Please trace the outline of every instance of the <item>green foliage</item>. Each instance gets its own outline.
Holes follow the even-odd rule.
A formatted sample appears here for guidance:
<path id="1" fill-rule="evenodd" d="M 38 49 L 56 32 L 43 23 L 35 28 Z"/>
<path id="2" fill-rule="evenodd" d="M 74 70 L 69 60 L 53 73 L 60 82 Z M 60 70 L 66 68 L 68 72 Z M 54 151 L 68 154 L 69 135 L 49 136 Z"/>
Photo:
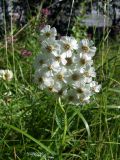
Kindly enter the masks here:
<path id="1" fill-rule="evenodd" d="M 81 25 L 81 20 L 85 17 L 79 17 L 81 16 L 77 17 L 76 16 L 76 20 L 74 26 L 72 28 L 72 33 L 75 38 L 79 40 L 87 37 L 87 32 L 86 34 L 87 28 L 87 27 L 82 24 Z"/>
<path id="2" fill-rule="evenodd" d="M 69 105 L 59 99 L 58 101 L 51 95 L 39 90 L 33 83 L 33 60 L 35 56 L 39 51 L 39 38 L 38 31 L 36 31 L 36 20 L 34 19 L 24 28 L 22 30 L 15 33 L 18 40 L 12 44 L 5 45 L 5 42 L 2 41 L 0 45 L 0 68 L 9 68 L 13 70 L 15 78 L 10 82 L 0 81 L 0 160 L 47 160 L 51 159 L 58 160 L 120 160 L 120 111 L 119 113 L 120 105 L 120 81 L 119 77 L 120 73 L 120 47 L 118 42 L 110 39 L 109 38 L 107 33 L 104 34 L 102 39 L 97 46 L 98 50 L 94 60 L 97 73 L 97 78 L 102 85 L 102 91 L 92 99 L 91 104 L 84 106 L 79 106 Z M 32 51 L 32 56 L 25 58 L 20 55 L 21 48 L 25 48 Z M 75 37 L 79 38 L 83 37 L 81 29 L 74 27 L 75 31 Z"/>
<path id="3" fill-rule="evenodd" d="M 75 38 L 79 40 L 87 37 L 87 32 L 86 34 L 87 28 L 84 24 L 83 26 L 82 20 L 85 18 L 86 8 L 85 6 L 86 4 L 84 0 L 82 3 L 81 1 L 80 7 L 81 5 L 79 16 L 75 17 L 75 22 L 72 28 L 72 33 Z"/>

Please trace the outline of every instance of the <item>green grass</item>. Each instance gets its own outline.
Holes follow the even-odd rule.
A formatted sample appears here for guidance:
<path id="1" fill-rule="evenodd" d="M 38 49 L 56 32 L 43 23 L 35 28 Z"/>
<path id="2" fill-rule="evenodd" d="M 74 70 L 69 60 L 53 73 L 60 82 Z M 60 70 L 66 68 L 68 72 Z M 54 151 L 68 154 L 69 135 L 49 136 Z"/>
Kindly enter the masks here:
<path id="1" fill-rule="evenodd" d="M 46 160 L 50 159 L 59 160 L 120 160 L 120 50 L 119 41 L 110 39 L 107 34 L 103 35 L 103 39 L 97 45 L 98 50 L 94 59 L 96 71 L 97 71 L 97 80 L 102 84 L 102 88 L 101 92 L 92 98 L 90 104 L 82 107 L 78 107 L 73 105 L 69 105 L 64 102 L 62 102 L 43 92 L 38 89 L 33 82 L 33 62 L 35 55 L 40 51 L 39 42 L 39 36 L 34 25 L 36 21 L 32 21 L 22 30 L 15 33 L 18 40 L 16 42 L 9 44 L 5 41 L 1 41 L 0 46 L 0 67 L 12 69 L 14 72 L 14 79 L 10 82 L 0 81 L 0 160 Z M 32 56 L 27 58 L 20 57 L 20 50 L 24 47 L 32 51 Z M 11 92 L 10 96 L 5 93 Z"/>

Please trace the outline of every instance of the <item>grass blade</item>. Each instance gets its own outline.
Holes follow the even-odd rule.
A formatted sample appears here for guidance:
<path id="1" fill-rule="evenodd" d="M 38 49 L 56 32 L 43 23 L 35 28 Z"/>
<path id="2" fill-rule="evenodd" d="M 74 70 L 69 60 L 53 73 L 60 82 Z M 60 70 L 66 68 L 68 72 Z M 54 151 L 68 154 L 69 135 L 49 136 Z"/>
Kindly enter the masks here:
<path id="1" fill-rule="evenodd" d="M 33 141 L 37 144 L 42 148 L 48 152 L 49 153 L 53 155 L 55 155 L 55 152 L 52 151 L 46 146 L 33 137 L 32 136 L 28 134 L 24 131 L 12 125 L 6 124 L 4 124 L 5 126 L 14 130 L 22 134 L 28 138 Z"/>

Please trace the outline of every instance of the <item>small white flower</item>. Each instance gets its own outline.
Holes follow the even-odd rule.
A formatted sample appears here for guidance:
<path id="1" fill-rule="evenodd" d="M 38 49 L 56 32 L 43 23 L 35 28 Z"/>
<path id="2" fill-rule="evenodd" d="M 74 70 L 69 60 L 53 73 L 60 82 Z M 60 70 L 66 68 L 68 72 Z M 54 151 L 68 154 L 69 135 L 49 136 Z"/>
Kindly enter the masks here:
<path id="1" fill-rule="evenodd" d="M 49 54 L 54 54 L 58 51 L 60 50 L 60 46 L 57 40 L 51 39 L 52 40 L 48 39 L 42 42 L 42 48 L 43 52 L 45 52 Z"/>
<path id="2" fill-rule="evenodd" d="M 83 75 L 78 71 L 80 70 L 74 70 L 76 71 L 72 70 L 74 71 L 70 70 L 68 84 L 70 84 L 71 85 L 75 83 L 78 83 L 79 81 L 84 82 L 84 80 L 85 80 Z"/>
<path id="3" fill-rule="evenodd" d="M 86 96 L 91 96 L 91 94 L 90 85 L 85 83 L 81 81 L 77 82 L 79 83 L 75 83 L 74 82 L 73 87 L 76 91 L 79 96 L 83 95 Z"/>
<path id="4" fill-rule="evenodd" d="M 39 70 L 36 70 L 34 76 L 34 82 L 42 87 L 39 88 L 43 89 L 46 88 L 41 86 L 44 85 L 43 76 L 43 75 Z"/>
<path id="5" fill-rule="evenodd" d="M 77 41 L 72 37 L 64 36 L 60 39 L 61 47 L 62 52 L 65 52 L 66 53 L 66 57 L 71 57 L 72 55 L 73 50 L 77 50 L 78 49 L 78 45 Z"/>
<path id="6" fill-rule="evenodd" d="M 88 104 L 90 101 L 90 96 L 86 96 L 82 94 L 81 96 L 80 94 L 79 100 L 79 104 L 82 105 Z"/>
<path id="7" fill-rule="evenodd" d="M 58 81 L 54 81 L 54 84 L 48 87 L 47 89 L 52 92 L 58 93 L 62 88 L 63 85 L 62 84 L 59 80 L 59 83 Z"/>
<path id="8" fill-rule="evenodd" d="M 67 61 L 66 60 L 66 54 L 65 53 L 61 53 L 60 49 L 59 51 L 52 53 L 54 54 L 54 58 L 56 62 L 57 61 L 60 65 L 66 65 Z"/>
<path id="9" fill-rule="evenodd" d="M 92 65 L 93 63 L 93 59 L 92 61 L 91 56 L 90 58 L 87 54 L 79 53 L 80 54 L 76 54 L 76 56 L 74 58 L 74 63 L 75 63 L 80 66 L 76 66 L 79 67 L 85 67 L 87 65 Z"/>
<path id="10" fill-rule="evenodd" d="M 46 25 L 41 31 L 40 36 L 41 40 L 48 39 L 48 38 L 51 39 L 55 39 L 55 38 L 57 34 L 57 32 L 55 28 L 53 27 L 52 29 L 50 25 Z"/>
<path id="11" fill-rule="evenodd" d="M 33 67 L 34 65 L 34 69 L 37 69 L 41 67 L 45 64 L 46 64 L 46 62 L 48 59 L 49 58 L 48 55 L 40 53 L 40 54 L 37 55 L 34 62 Z"/>
<path id="12" fill-rule="evenodd" d="M 59 63 L 55 61 L 52 60 L 54 59 L 48 59 L 45 64 L 41 65 L 43 66 L 41 67 L 37 69 L 36 68 L 35 77 L 37 77 L 37 74 L 41 76 L 43 76 L 47 78 L 48 80 L 50 77 L 54 77 L 54 73 L 58 72 L 60 70 L 59 65 Z"/>
<path id="13" fill-rule="evenodd" d="M 67 92 L 65 98 L 68 102 L 68 103 L 73 104 L 78 104 L 79 102 L 79 98 L 77 94 L 76 90 L 72 89 L 71 89 L 67 90 Z"/>
<path id="14" fill-rule="evenodd" d="M 44 77 L 44 84 L 48 87 L 50 87 L 54 85 L 54 79 L 51 77 L 47 78 L 49 77 Z"/>
<path id="15" fill-rule="evenodd" d="M 88 39 L 84 39 L 80 41 L 79 46 L 78 53 L 82 53 L 81 52 L 88 55 L 89 57 L 93 57 L 94 56 L 96 51 L 96 47 L 92 46 L 91 45 Z"/>
<path id="16" fill-rule="evenodd" d="M 65 66 L 68 70 L 72 70 L 72 71 L 79 68 L 76 68 L 77 64 L 76 59 L 75 61 L 76 57 L 76 54 L 72 54 L 72 56 L 71 57 L 67 57 L 65 58 L 67 62 Z"/>
<path id="17" fill-rule="evenodd" d="M 90 66 L 91 65 L 86 65 L 84 72 L 84 76 L 89 77 L 96 77 L 96 75 L 95 68 Z"/>
<path id="18" fill-rule="evenodd" d="M 59 71 L 54 74 L 54 80 L 57 81 L 61 82 L 62 83 L 67 83 L 68 73 L 67 74 L 67 69 L 65 67 L 61 67 Z"/>
<path id="19" fill-rule="evenodd" d="M 11 81 L 13 77 L 13 72 L 11 70 L 7 69 L 5 70 L 0 70 L 0 78 L 7 81 Z"/>
<path id="20" fill-rule="evenodd" d="M 92 81 L 90 84 L 91 89 L 93 92 L 97 92 L 98 93 L 100 91 L 101 87 L 102 86 L 97 84 L 99 83 L 95 81 Z"/>
<path id="21" fill-rule="evenodd" d="M 45 64 L 43 64 L 42 68 L 39 70 L 42 70 L 44 72 L 50 72 L 48 73 L 47 74 L 51 73 L 50 74 L 52 75 L 50 76 L 54 75 L 54 72 L 59 72 L 61 69 L 59 65 L 59 62 L 58 61 L 54 61 L 54 59 L 48 59 Z"/>
<path id="22" fill-rule="evenodd" d="M 41 72 L 39 71 L 41 70 L 36 70 L 34 77 L 34 80 L 37 85 L 38 83 L 38 87 L 42 90 L 48 88 L 46 87 L 50 87 L 54 85 L 54 81 L 52 77 L 47 77 L 46 74 L 45 74 Z"/>

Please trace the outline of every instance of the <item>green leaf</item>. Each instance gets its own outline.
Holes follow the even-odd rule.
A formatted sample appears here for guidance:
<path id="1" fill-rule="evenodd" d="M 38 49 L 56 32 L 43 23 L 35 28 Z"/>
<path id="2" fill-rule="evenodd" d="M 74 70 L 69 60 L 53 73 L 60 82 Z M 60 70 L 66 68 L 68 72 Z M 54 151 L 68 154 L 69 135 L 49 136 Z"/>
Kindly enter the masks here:
<path id="1" fill-rule="evenodd" d="M 107 90 L 114 92 L 119 93 L 120 93 L 120 90 L 116 89 L 113 89 L 111 88 Z"/>
<path id="2" fill-rule="evenodd" d="M 30 135 L 28 134 L 24 131 L 12 125 L 6 124 L 4 124 L 5 126 L 14 130 L 22 134 L 33 141 L 37 144 L 42 148 L 48 152 L 53 155 L 55 155 L 55 152 L 50 150 L 49 148 L 40 142 L 36 139 Z"/>
<path id="3" fill-rule="evenodd" d="M 91 141 L 91 137 L 90 130 L 89 126 L 86 120 L 82 114 L 81 115 L 80 110 L 76 110 L 75 108 L 75 111 L 83 122 L 86 128 L 88 135 L 88 141 Z"/>

